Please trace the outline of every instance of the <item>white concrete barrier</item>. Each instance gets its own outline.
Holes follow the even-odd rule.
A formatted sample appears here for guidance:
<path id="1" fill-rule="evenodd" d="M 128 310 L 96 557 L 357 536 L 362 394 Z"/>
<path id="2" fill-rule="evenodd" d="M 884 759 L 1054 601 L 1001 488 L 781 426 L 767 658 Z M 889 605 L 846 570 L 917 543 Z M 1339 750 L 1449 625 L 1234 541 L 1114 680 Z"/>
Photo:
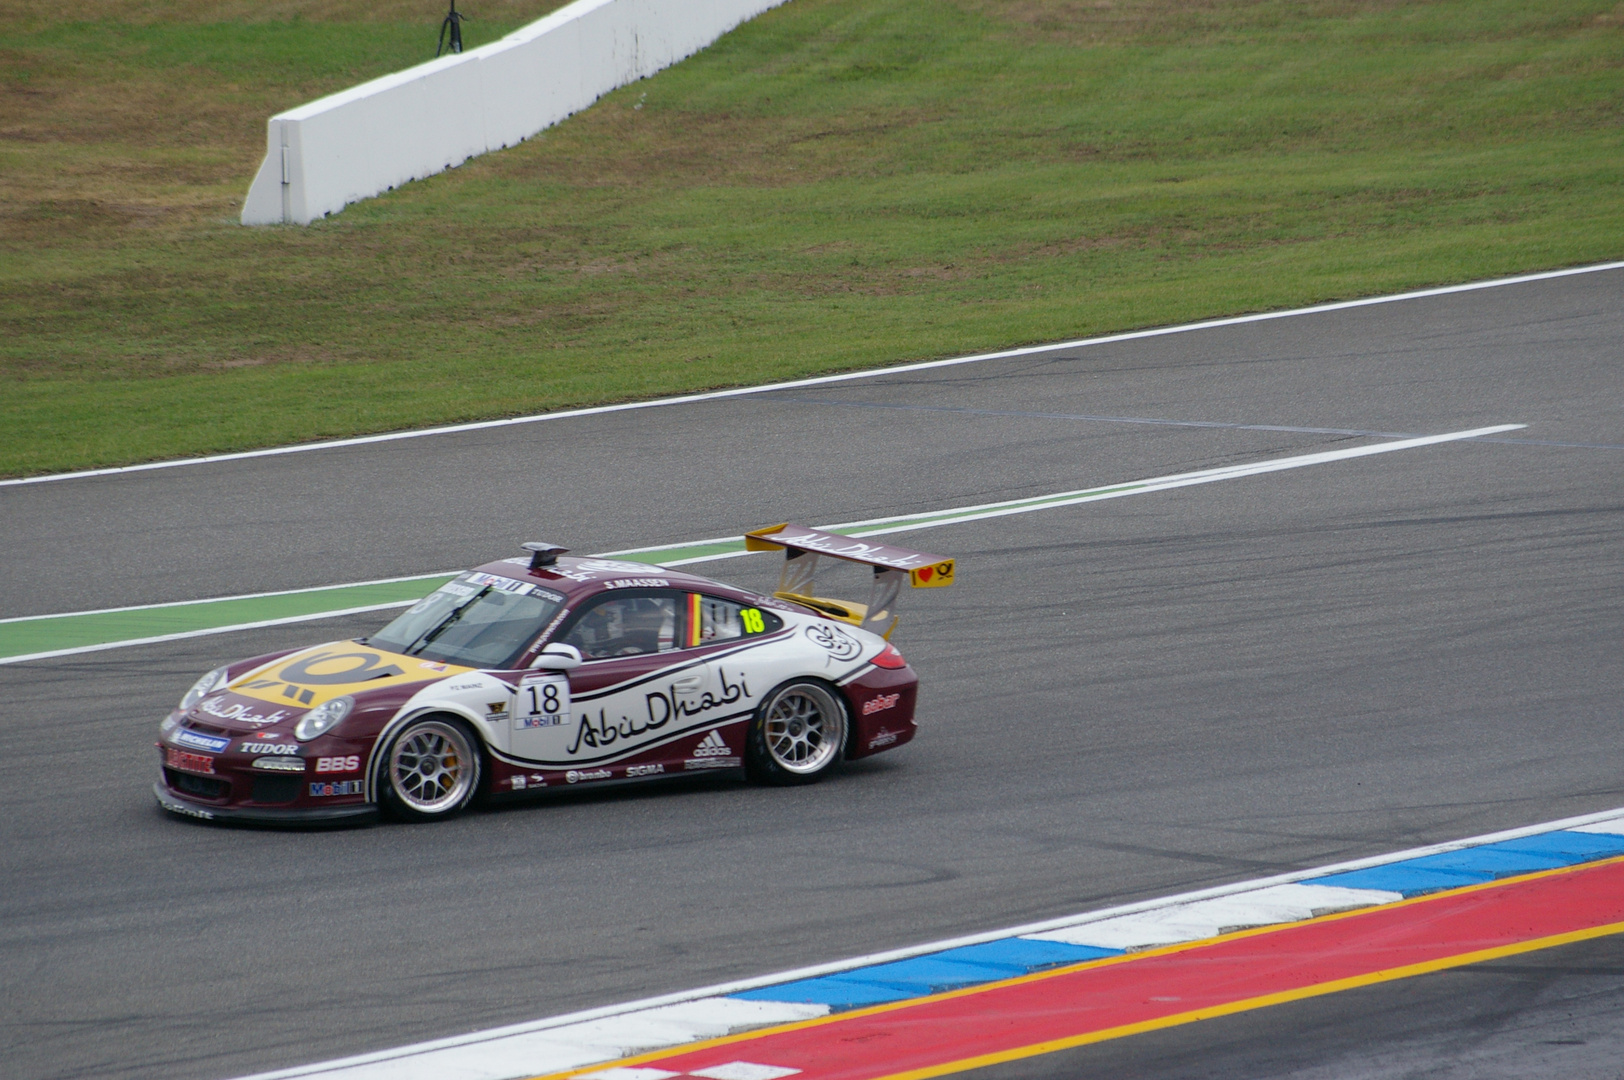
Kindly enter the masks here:
<path id="1" fill-rule="evenodd" d="M 473 156 L 512 145 L 582 109 L 610 90 L 656 72 L 695 53 L 735 27 L 786 0 L 579 0 L 499 40 L 462 54 L 441 57 L 274 116 L 268 122 L 268 153 L 249 191 L 241 216 L 242 224 L 306 223 L 401 184 L 454 167 Z"/>

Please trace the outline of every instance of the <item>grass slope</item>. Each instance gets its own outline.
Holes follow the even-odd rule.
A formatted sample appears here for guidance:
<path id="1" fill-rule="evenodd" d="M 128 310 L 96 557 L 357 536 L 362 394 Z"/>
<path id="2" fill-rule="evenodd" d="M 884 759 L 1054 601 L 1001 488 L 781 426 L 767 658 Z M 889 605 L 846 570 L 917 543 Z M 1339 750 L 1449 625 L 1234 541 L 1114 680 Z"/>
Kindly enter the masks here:
<path id="1" fill-rule="evenodd" d="M 439 4 L 340 0 L 327 22 L 306 17 L 315 5 L 104 1 L 35 18 L 14 0 L 0 0 L 8 31 L 0 58 L 0 472 L 9 475 L 227 450 L 779 378 L 1608 259 L 1624 256 L 1623 140 L 1624 6 L 1613 2 L 1285 0 L 790 0 L 686 63 L 617 93 L 540 137 L 303 228 L 242 229 L 234 219 L 262 152 L 265 116 L 431 53 Z M 465 1 L 474 45 L 557 5 Z"/>

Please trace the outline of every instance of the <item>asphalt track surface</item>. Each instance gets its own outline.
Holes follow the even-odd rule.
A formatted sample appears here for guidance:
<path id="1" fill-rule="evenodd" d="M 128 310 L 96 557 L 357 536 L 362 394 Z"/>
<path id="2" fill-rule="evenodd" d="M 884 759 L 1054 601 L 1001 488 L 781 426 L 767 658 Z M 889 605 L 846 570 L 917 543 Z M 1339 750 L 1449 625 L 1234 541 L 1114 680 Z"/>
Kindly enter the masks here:
<path id="1" fill-rule="evenodd" d="M 222 1077 L 399 1044 L 1097 907 L 1624 805 L 1624 362 L 1624 272 L 1612 272 L 778 393 L 390 443 L 0 490 L 6 616 L 177 600 L 431 572 L 504 556 L 532 537 L 591 551 L 725 535 L 777 520 L 841 521 L 976 503 L 1352 445 L 1359 437 L 1075 419 L 1106 416 L 1431 434 L 1512 422 L 1531 425 L 1496 441 L 1452 443 L 1171 492 L 937 528 L 913 542 L 961 559 L 955 588 L 913 594 L 895 640 L 923 677 L 920 739 L 809 789 L 765 790 L 726 780 L 561 798 L 437 825 L 297 833 L 211 827 L 168 819 L 150 804 L 156 722 L 196 675 L 230 657 L 371 631 L 372 616 L 239 633 L 0 667 L 9 760 L 0 861 L 0 957 L 7 1003 L 2 1059 L 8 1077 Z M 1595 943 L 1202 1024 L 1004 1067 L 1017 1076 L 1142 1075 L 1259 1075 L 1451 1075 L 1450 1017 L 1507 1014 L 1554 1031 L 1548 1002 L 1588 1001 L 1602 1036 L 1552 1044 L 1547 1075 L 1616 1075 L 1624 976 L 1615 944 Z M 718 577 L 768 586 L 775 565 L 756 556 L 715 565 Z"/>

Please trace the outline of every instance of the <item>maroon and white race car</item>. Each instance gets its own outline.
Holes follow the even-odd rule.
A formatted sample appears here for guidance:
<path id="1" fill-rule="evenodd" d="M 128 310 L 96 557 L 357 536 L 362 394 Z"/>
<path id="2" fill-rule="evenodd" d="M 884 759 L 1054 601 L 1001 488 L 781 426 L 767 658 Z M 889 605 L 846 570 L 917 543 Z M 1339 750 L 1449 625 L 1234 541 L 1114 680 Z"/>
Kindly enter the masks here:
<path id="1" fill-rule="evenodd" d="M 446 819 L 478 800 L 739 768 L 761 783 L 790 784 L 817 781 L 842 761 L 881 752 L 912 740 L 917 677 L 888 639 L 901 585 L 940 586 L 954 581 L 953 560 L 784 523 L 746 535 L 750 550 L 784 550 L 780 588 L 769 597 L 657 565 L 564 555 L 561 547 L 529 542 L 529 557 L 492 562 L 454 578 L 370 637 L 251 658 L 211 671 L 196 683 L 160 727 L 158 801 L 168 811 L 203 818 L 282 822 L 327 821 L 385 812 L 404 820 Z M 816 596 L 812 581 L 822 555 L 873 568 L 872 594 L 865 605 Z"/>

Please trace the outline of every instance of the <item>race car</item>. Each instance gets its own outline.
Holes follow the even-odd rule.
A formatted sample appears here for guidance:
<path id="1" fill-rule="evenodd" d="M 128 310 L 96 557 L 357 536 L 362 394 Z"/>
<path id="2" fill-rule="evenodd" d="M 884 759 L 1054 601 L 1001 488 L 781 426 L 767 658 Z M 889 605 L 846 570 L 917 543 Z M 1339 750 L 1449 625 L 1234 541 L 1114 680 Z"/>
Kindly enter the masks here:
<path id="1" fill-rule="evenodd" d="M 447 819 L 477 802 L 733 769 L 768 784 L 803 784 L 821 779 L 840 763 L 900 746 L 914 738 L 917 677 L 890 641 L 901 584 L 935 588 L 954 582 L 954 560 L 783 523 L 746 534 L 747 550 L 784 552 L 779 588 L 769 597 L 657 565 L 573 556 L 551 543 L 525 543 L 529 555 L 485 564 L 445 584 L 370 637 L 260 656 L 215 669 L 199 679 L 160 726 L 158 802 L 167 811 L 205 819 L 321 823 L 380 813 L 413 822 Z M 823 556 L 873 569 L 869 600 L 861 604 L 816 595 L 815 576 Z"/>

